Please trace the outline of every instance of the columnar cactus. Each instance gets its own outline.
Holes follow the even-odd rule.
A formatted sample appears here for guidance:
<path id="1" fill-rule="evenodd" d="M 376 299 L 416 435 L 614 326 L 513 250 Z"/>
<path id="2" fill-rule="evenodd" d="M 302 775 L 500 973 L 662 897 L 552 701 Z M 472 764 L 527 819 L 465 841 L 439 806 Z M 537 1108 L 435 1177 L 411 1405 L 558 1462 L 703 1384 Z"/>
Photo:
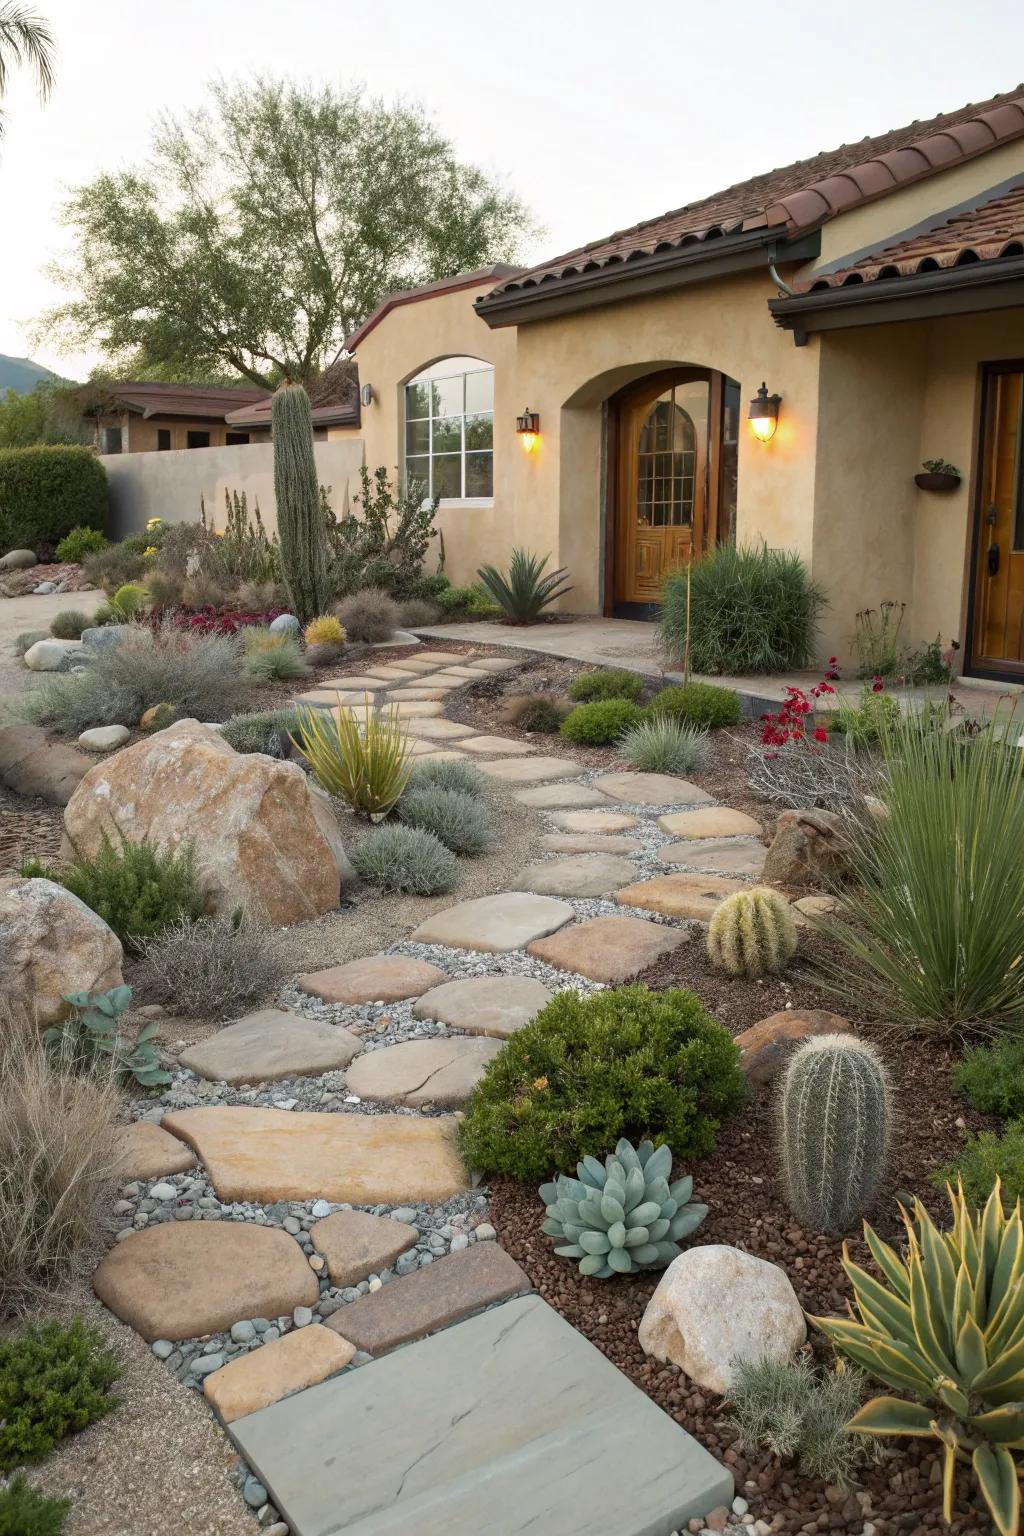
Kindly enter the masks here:
<path id="1" fill-rule="evenodd" d="M 885 1169 L 891 1133 L 890 1085 L 887 1071 L 873 1047 L 852 1035 L 839 1033 L 810 1037 L 793 1053 L 785 1074 L 779 1104 L 779 1144 L 788 1203 L 802 1225 L 813 1232 L 841 1233 L 870 1207 Z"/>
<path id="2" fill-rule="evenodd" d="M 295 615 L 304 626 L 328 608 L 331 596 L 328 577 L 328 561 L 313 443 L 313 431 L 308 394 L 301 385 L 284 384 L 274 393 L 272 405 L 272 429 L 275 491 L 282 571 Z"/>
<path id="3" fill-rule="evenodd" d="M 736 893 L 722 901 L 711 918 L 707 940 L 707 951 L 714 965 L 732 975 L 754 978 L 782 970 L 795 952 L 797 944 L 796 925 L 789 902 L 771 887 L 757 887 Z"/>

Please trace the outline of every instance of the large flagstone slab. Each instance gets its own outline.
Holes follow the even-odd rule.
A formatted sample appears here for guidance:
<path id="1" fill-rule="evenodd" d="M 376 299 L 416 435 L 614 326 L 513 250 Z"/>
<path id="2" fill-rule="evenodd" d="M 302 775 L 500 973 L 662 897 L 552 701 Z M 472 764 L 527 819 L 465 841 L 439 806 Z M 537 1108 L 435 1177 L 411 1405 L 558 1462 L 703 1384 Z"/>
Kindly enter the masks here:
<path id="1" fill-rule="evenodd" d="M 408 956 L 380 953 L 315 972 L 299 975 L 296 983 L 300 990 L 327 1002 L 353 1005 L 370 1002 L 391 1002 L 419 996 L 444 980 L 445 974 L 433 966 Z"/>
<path id="2" fill-rule="evenodd" d="M 304 1112 L 237 1106 L 189 1109 L 165 1116 L 164 1126 L 195 1149 L 220 1200 L 228 1202 L 324 1199 L 359 1204 L 442 1201 L 466 1189 L 468 1180 L 454 1144 L 454 1118 L 391 1114 Z M 235 1316 L 261 1316 L 260 1310 Z"/>
<path id="3" fill-rule="evenodd" d="M 374 675 L 364 674 L 351 675 L 325 681 L 319 684 L 319 689 L 346 692 L 360 692 L 369 691 L 370 693 L 383 692 L 387 686 L 387 681 Z"/>
<path id="4" fill-rule="evenodd" d="M 137 1121 L 118 1129 L 117 1149 L 119 1158 L 117 1176 L 122 1183 L 158 1178 L 186 1171 L 195 1166 L 195 1157 L 192 1151 L 159 1125 L 149 1121 Z"/>
<path id="5" fill-rule="evenodd" d="M 444 688 L 425 686 L 415 686 L 389 690 L 387 696 L 388 702 L 400 704 L 412 701 L 442 701 L 446 696 L 448 690 Z"/>
<path id="6" fill-rule="evenodd" d="M 489 754 L 509 756 L 522 756 L 536 753 L 536 747 L 530 743 L 497 735 L 482 735 L 464 738 L 460 744 L 461 750 L 482 755 Z"/>
<path id="7" fill-rule="evenodd" d="M 477 667 L 470 665 L 464 665 L 457 663 L 447 664 L 443 669 L 443 676 L 464 681 L 480 681 L 481 673 Z"/>
<path id="8" fill-rule="evenodd" d="M 480 1079 L 487 1064 L 502 1048 L 502 1042 L 496 1039 L 454 1037 L 409 1041 L 367 1052 L 349 1068 L 346 1077 L 347 1089 L 362 1099 L 387 1103 L 399 1103 L 415 1108 L 431 1105 L 441 1108 L 458 1107 L 464 1104 Z"/>
<path id="9" fill-rule="evenodd" d="M 509 658 L 482 656 L 474 659 L 469 663 L 470 667 L 482 671 L 496 674 L 516 669 L 522 665 L 521 661 Z"/>
<path id="10" fill-rule="evenodd" d="M 584 771 L 582 765 L 570 759 L 542 756 L 524 760 L 514 759 L 503 759 L 496 761 L 479 763 L 482 772 L 500 781 L 515 784 L 528 784 L 577 775 Z"/>
<path id="11" fill-rule="evenodd" d="M 416 1018 L 432 1019 L 471 1033 L 505 1039 L 532 1019 L 553 998 L 548 988 L 534 978 L 514 976 L 488 976 L 447 982 L 425 994 L 414 1004 L 413 1013 Z"/>
<path id="12" fill-rule="evenodd" d="M 325 1258 L 331 1283 L 340 1287 L 356 1285 L 360 1281 L 391 1266 L 400 1255 L 415 1245 L 419 1237 L 419 1229 L 407 1223 L 361 1211 L 343 1209 L 314 1223 L 310 1230 L 310 1237 L 317 1251 Z"/>
<path id="13" fill-rule="evenodd" d="M 667 845 L 659 851 L 659 860 L 665 864 L 685 866 L 689 868 L 719 871 L 731 874 L 756 876 L 761 873 L 768 850 L 760 839 L 749 837 L 731 837 L 727 838 L 685 839 Z"/>
<path id="14" fill-rule="evenodd" d="M 479 734 L 476 728 L 443 718 L 414 718 L 403 720 L 403 725 L 407 735 L 428 740 L 455 740 Z"/>
<path id="15" fill-rule="evenodd" d="M 686 934 L 679 930 L 632 917 L 604 916 L 573 925 L 528 945 L 528 953 L 558 969 L 573 972 L 607 984 L 618 984 L 629 980 L 665 954 L 673 951 L 686 941 Z"/>
<path id="16" fill-rule="evenodd" d="M 367 675 L 385 683 L 399 682 L 406 681 L 419 675 L 416 671 L 400 664 L 383 664 L 378 667 L 371 667 L 367 669 Z"/>
<path id="17" fill-rule="evenodd" d="M 404 721 L 439 717 L 443 715 L 443 704 L 438 701 L 412 701 L 402 700 L 392 702 L 389 696 L 388 705 L 396 709 L 399 719 Z"/>
<path id="18" fill-rule="evenodd" d="M 669 813 L 658 817 L 658 824 L 665 831 L 676 838 L 697 839 L 727 837 L 740 835 L 760 836 L 761 826 L 757 820 L 743 812 L 724 806 L 712 806 L 688 811 Z"/>
<path id="19" fill-rule="evenodd" d="M 317 1324 L 291 1332 L 247 1354 L 238 1357 L 204 1378 L 203 1393 L 225 1423 L 260 1410 L 296 1392 L 321 1383 L 347 1366 L 355 1354 L 355 1346 L 334 1331 Z"/>
<path id="20" fill-rule="evenodd" d="M 243 1222 L 166 1222 L 146 1228 L 117 1245 L 106 1255 L 93 1276 L 94 1292 L 112 1312 L 151 1342 L 161 1337 L 173 1341 L 216 1332 L 243 1318 L 284 1316 L 300 1305 L 313 1306 L 319 1297 L 319 1284 L 296 1240 L 280 1229 Z"/>
<path id="21" fill-rule="evenodd" d="M 596 808 L 593 809 L 572 809 L 554 812 L 550 818 L 552 824 L 567 832 L 594 833 L 616 832 L 635 827 L 639 818 L 630 813 Z"/>
<path id="22" fill-rule="evenodd" d="M 346 1029 L 275 1008 L 268 1008 L 244 1017 L 182 1053 L 178 1063 L 206 1079 L 233 1084 L 272 1081 L 290 1076 L 316 1075 L 346 1067 L 362 1048 L 362 1041 Z"/>
<path id="23" fill-rule="evenodd" d="M 524 868 L 515 881 L 521 889 L 542 894 L 580 898 L 593 898 L 606 895 L 635 879 L 637 868 L 627 858 L 607 853 L 587 854 L 582 853 L 531 863 Z"/>
<path id="24" fill-rule="evenodd" d="M 710 804 L 712 798 L 707 792 L 691 782 L 671 775 L 656 773 L 622 772 L 603 775 L 593 781 L 594 786 L 609 798 L 626 804 L 659 805 L 688 804 Z"/>
<path id="25" fill-rule="evenodd" d="M 530 1296 L 513 1300 L 232 1424 L 229 1432 L 297 1536 L 451 1536 L 485 1531 L 490 1536 L 664 1536 L 733 1499 L 733 1476 L 540 1297 Z"/>
<path id="26" fill-rule="evenodd" d="M 735 892 L 751 888 L 743 881 L 720 876 L 692 873 L 682 873 L 658 876 L 620 889 L 614 899 L 621 905 L 646 909 L 671 917 L 707 922 L 723 899 Z"/>
<path id="27" fill-rule="evenodd" d="M 631 855 L 639 852 L 642 846 L 638 839 L 625 835 L 579 832 L 562 832 L 543 835 L 538 841 L 538 846 L 545 851 L 564 853 L 601 853 Z"/>
<path id="28" fill-rule="evenodd" d="M 549 785 L 545 784 L 515 792 L 514 799 L 519 803 L 537 809 L 607 807 L 607 796 L 585 785 L 573 783 L 554 783 Z"/>
<path id="29" fill-rule="evenodd" d="M 488 952 L 506 952 L 524 947 L 532 940 L 551 933 L 573 919 L 575 910 L 566 903 L 544 896 L 512 891 L 466 900 L 427 918 L 412 934 L 412 939 L 418 942 Z"/>
<path id="30" fill-rule="evenodd" d="M 446 666 L 452 664 L 461 663 L 472 656 L 472 652 L 466 653 L 436 650 L 417 652 L 417 659 L 425 663 L 435 663 L 440 666 Z"/>

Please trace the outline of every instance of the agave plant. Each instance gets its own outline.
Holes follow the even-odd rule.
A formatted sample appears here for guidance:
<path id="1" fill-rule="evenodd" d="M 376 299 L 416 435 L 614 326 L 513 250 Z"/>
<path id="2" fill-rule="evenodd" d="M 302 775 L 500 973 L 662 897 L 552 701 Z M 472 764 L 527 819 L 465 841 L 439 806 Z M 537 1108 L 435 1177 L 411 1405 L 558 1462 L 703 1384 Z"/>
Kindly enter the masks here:
<path id="1" fill-rule="evenodd" d="M 643 1141 L 637 1149 L 624 1137 L 603 1164 L 588 1155 L 577 1165 L 578 1179 L 563 1175 L 540 1187 L 539 1193 L 546 1206 L 547 1218 L 541 1230 L 564 1241 L 554 1249 L 558 1255 L 579 1260 L 580 1273 L 602 1279 L 643 1269 L 663 1268 L 681 1253 L 677 1241 L 693 1232 L 708 1215 L 708 1206 L 691 1202 L 693 1180 L 689 1175 L 669 1186 L 666 1176 L 671 1172 L 672 1154 L 667 1144 L 655 1149 L 651 1141 Z"/>
<path id="2" fill-rule="evenodd" d="M 910 1214 L 903 1210 L 909 1248 L 905 1262 L 865 1224 L 865 1241 L 884 1279 L 880 1281 L 853 1263 L 844 1250 L 843 1266 L 854 1290 L 856 1306 L 849 1319 L 811 1318 L 840 1350 L 881 1382 L 918 1400 L 881 1396 L 864 1405 L 846 1428 L 866 1435 L 934 1437 L 944 1444 L 944 1519 L 952 1520 L 955 1472 L 958 1462 L 970 1461 L 999 1536 L 1019 1536 L 1020 1498 L 1014 1450 L 1024 1449 L 1024 1233 L 1019 1199 L 1011 1215 L 1005 1215 L 998 1180 L 982 1212 L 970 1208 L 961 1189 L 947 1187 L 953 1214 L 953 1228 L 941 1233 L 917 1199 Z"/>
<path id="3" fill-rule="evenodd" d="M 412 768 L 412 758 L 408 740 L 395 707 L 379 715 L 367 703 L 361 725 L 343 704 L 339 693 L 337 709 L 330 712 L 309 707 L 300 712 L 296 734 L 291 739 L 308 761 L 315 777 L 324 789 L 344 800 L 351 808 L 368 816 L 372 822 L 383 819 L 400 798 L 408 783 Z"/>
<path id="4" fill-rule="evenodd" d="M 483 586 L 503 611 L 506 623 L 520 625 L 534 623 L 543 608 L 573 588 L 566 582 L 567 568 L 560 568 L 544 576 L 550 556 L 540 557 L 518 548 L 512 552 L 507 577 L 493 566 L 480 567 L 477 574 Z"/>

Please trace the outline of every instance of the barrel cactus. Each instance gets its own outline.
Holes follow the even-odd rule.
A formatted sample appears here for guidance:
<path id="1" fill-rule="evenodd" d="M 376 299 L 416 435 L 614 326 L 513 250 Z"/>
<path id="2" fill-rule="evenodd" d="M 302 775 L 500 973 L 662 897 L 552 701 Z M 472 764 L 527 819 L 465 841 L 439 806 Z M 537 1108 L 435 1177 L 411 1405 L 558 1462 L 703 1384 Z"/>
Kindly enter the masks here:
<path id="1" fill-rule="evenodd" d="M 769 887 L 758 887 L 737 892 L 726 898 L 716 909 L 710 921 L 707 940 L 707 951 L 714 965 L 732 975 L 755 978 L 782 970 L 795 953 L 797 942 L 796 925 L 789 902 L 781 894 Z"/>
<path id="2" fill-rule="evenodd" d="M 623 1138 L 604 1164 L 589 1155 L 577 1165 L 578 1179 L 563 1175 L 539 1188 L 548 1213 L 542 1231 L 561 1241 L 554 1252 L 568 1258 L 578 1259 L 581 1274 L 602 1279 L 646 1269 L 663 1268 L 680 1254 L 678 1242 L 698 1228 L 708 1213 L 708 1206 L 690 1201 L 694 1181 L 688 1176 L 668 1185 L 672 1162 L 671 1150 L 665 1144 L 656 1150 L 650 1140 L 635 1148 Z"/>
<path id="3" fill-rule="evenodd" d="M 785 1075 L 779 1102 L 779 1143 L 788 1203 L 802 1225 L 813 1232 L 842 1233 L 870 1207 L 885 1170 L 891 1131 L 891 1096 L 888 1074 L 876 1051 L 867 1043 L 849 1034 L 827 1034 L 807 1039 L 792 1055 Z"/>
<path id="4" fill-rule="evenodd" d="M 272 431 L 275 493 L 282 573 L 296 617 L 305 625 L 327 610 L 331 599 L 325 531 L 314 451 L 310 401 L 302 385 L 284 384 L 274 394 L 272 404 Z"/>

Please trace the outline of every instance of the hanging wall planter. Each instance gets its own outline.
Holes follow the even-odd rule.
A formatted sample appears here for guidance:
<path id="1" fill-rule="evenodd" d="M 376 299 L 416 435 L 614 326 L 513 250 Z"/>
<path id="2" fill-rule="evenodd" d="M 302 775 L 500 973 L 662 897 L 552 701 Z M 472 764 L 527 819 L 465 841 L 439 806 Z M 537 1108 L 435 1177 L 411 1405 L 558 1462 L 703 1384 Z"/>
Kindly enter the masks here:
<path id="1" fill-rule="evenodd" d="M 955 490 L 961 483 L 960 473 L 956 466 L 941 459 L 924 461 L 923 472 L 915 475 L 915 483 L 919 489 L 932 492 L 947 493 Z"/>

